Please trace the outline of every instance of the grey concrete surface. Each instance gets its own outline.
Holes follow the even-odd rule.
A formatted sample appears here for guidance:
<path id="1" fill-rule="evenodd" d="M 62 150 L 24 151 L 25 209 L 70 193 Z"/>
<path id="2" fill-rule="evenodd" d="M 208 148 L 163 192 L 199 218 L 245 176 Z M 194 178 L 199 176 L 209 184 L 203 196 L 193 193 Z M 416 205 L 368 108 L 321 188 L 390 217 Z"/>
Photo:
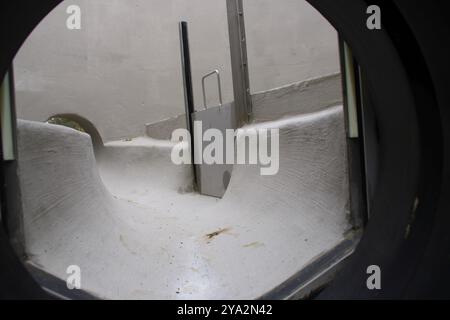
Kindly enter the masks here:
<path id="1" fill-rule="evenodd" d="M 324 77 L 316 78 L 261 92 L 256 93 L 252 95 L 253 109 L 253 114 L 252 121 L 257 122 L 274 120 L 286 117 L 301 114 L 310 113 L 322 110 L 333 105 L 342 104 L 342 87 L 340 74 L 335 74 Z"/>
<path id="2" fill-rule="evenodd" d="M 290 116 L 319 111 L 334 105 L 342 104 L 342 90 L 340 74 L 333 74 L 327 76 L 301 81 L 277 88 L 251 94 L 253 106 L 252 122 L 271 121 Z M 152 138 L 165 140 L 169 140 L 173 131 L 179 128 L 186 128 L 185 114 L 176 117 L 159 121 L 154 123 L 146 124 L 146 135 Z"/>
<path id="3" fill-rule="evenodd" d="M 75 114 L 88 120 L 96 127 L 104 141 L 140 136 L 144 133 L 146 123 L 153 123 L 182 114 L 184 110 L 177 22 L 182 19 L 189 21 L 195 99 L 197 108 L 201 106 L 201 76 L 214 69 L 220 69 L 225 103 L 233 100 L 228 33 L 225 0 L 94 0 L 66 0 L 47 16 L 36 28 L 21 48 L 14 62 L 17 94 L 17 113 L 20 118 L 37 121 L 44 121 L 56 114 Z M 250 82 L 252 93 L 264 91 L 292 83 L 338 72 L 339 68 L 336 33 L 329 23 L 304 0 L 244 0 L 249 60 Z M 67 30 L 66 25 L 66 7 L 75 3 L 81 7 L 81 30 Z M 215 82 L 210 80 L 207 84 L 209 104 L 214 104 L 217 95 Z"/>
<path id="4" fill-rule="evenodd" d="M 315 258 L 341 241 L 350 227 L 347 218 L 348 191 L 345 142 L 342 107 L 336 106 L 317 112 L 248 126 L 252 128 L 280 128 L 280 172 L 274 176 L 261 176 L 259 166 L 235 165 L 228 190 L 221 200 L 191 192 L 192 172 L 190 167 L 173 165 L 170 160 L 171 142 L 154 140 L 147 137 L 106 143 L 96 160 L 89 135 L 64 127 L 22 120 L 18 122 L 19 166 L 23 199 L 26 248 L 30 261 L 44 270 L 65 280 L 68 265 L 79 265 L 82 271 L 81 287 L 102 298 L 205 299 L 257 298 L 290 277 Z"/>
<path id="5" fill-rule="evenodd" d="M 339 58 L 337 33 L 325 18 L 304 0 L 243 0 L 244 8 L 248 50 L 250 85 L 252 93 L 260 92 L 302 81 L 328 75 L 339 72 Z"/>
<path id="6" fill-rule="evenodd" d="M 176 129 L 182 128 L 186 128 L 186 117 L 184 113 L 178 116 L 166 119 L 152 123 L 145 124 L 145 134 L 150 137 L 155 139 L 164 140 L 170 140 L 173 132 Z"/>

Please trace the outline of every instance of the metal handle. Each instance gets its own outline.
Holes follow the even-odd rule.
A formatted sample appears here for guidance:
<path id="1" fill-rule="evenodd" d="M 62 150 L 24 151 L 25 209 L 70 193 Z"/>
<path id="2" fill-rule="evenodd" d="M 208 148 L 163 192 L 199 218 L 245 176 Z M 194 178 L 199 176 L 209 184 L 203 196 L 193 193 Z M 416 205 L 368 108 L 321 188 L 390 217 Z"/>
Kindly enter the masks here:
<path id="1" fill-rule="evenodd" d="M 221 86 L 220 73 L 217 69 L 207 74 L 202 77 L 202 82 L 203 98 L 205 111 L 207 108 L 206 98 L 205 87 L 205 79 L 215 74 L 217 75 L 218 89 L 219 95 L 219 99 L 220 105 L 221 107 L 223 103 L 222 98 L 222 93 Z"/>

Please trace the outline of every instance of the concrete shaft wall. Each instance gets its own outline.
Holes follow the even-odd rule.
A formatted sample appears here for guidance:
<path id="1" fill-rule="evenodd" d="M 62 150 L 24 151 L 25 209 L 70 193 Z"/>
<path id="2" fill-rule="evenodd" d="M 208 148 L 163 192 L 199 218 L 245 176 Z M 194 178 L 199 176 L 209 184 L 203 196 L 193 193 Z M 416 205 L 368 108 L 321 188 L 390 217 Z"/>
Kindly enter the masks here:
<path id="1" fill-rule="evenodd" d="M 171 146 L 164 142 L 141 138 L 131 141 L 109 142 L 95 158 L 89 136 L 66 127 L 27 121 L 18 122 L 19 162 L 26 250 L 31 263 L 62 279 L 66 279 L 68 265 L 78 265 L 82 271 L 82 289 L 103 298 L 124 299 L 254 299 L 273 289 L 345 239 L 345 235 L 351 227 L 348 221 L 348 190 L 344 125 L 342 107 L 336 106 L 318 112 L 246 126 L 256 130 L 278 128 L 280 132 L 280 171 L 274 176 L 260 176 L 260 165 L 235 165 L 227 191 L 221 200 L 191 192 L 192 172 L 188 166 L 176 166 L 170 160 Z M 243 144 L 244 134 L 237 137 L 237 145 Z"/>
<path id="2" fill-rule="evenodd" d="M 182 114 L 184 110 L 177 22 L 183 19 L 189 22 L 195 101 L 198 109 L 202 105 L 201 82 L 202 75 L 215 68 L 221 71 L 224 101 L 233 101 L 226 7 L 226 0 L 97 0 L 93 1 L 79 0 L 63 2 L 42 21 L 22 47 L 15 60 L 18 118 L 45 122 L 52 115 L 64 113 L 77 114 L 89 120 L 96 126 L 104 141 L 141 135 L 144 131 L 144 125 Z M 324 18 L 303 0 L 244 0 L 245 6 L 251 88 L 253 93 L 295 82 L 338 72 L 338 55 L 336 33 Z M 81 7 L 81 30 L 70 30 L 65 26 L 69 15 L 65 11 L 72 3 Z M 209 104 L 217 104 L 217 91 L 215 82 L 211 80 L 207 87 Z"/>

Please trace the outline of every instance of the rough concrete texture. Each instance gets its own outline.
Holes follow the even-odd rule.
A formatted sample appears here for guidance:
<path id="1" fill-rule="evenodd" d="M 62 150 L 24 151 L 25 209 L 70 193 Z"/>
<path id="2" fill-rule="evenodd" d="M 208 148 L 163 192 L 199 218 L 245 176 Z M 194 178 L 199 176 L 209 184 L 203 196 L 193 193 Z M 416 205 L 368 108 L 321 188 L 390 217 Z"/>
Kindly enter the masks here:
<path id="1" fill-rule="evenodd" d="M 299 82 L 278 88 L 276 88 L 266 91 L 253 94 L 252 97 L 253 107 L 252 120 L 258 122 L 278 119 L 289 116 L 319 111 L 331 106 L 342 104 L 342 93 L 341 78 L 340 74 L 335 74 L 327 76 Z"/>
<path id="2" fill-rule="evenodd" d="M 94 0 L 68 0 L 63 2 L 39 24 L 21 48 L 14 61 L 17 95 L 16 103 L 19 118 L 43 122 L 55 114 L 76 114 L 92 122 L 104 141 L 143 135 L 144 123 L 152 123 L 184 113 L 183 88 L 181 74 L 178 23 L 182 18 L 189 22 L 189 27 L 194 93 L 197 109 L 202 106 L 201 77 L 213 69 L 220 69 L 224 101 L 229 103 L 233 100 L 227 19 L 225 0 Z M 339 68 L 336 32 L 327 21 L 304 0 L 244 0 L 248 46 L 250 82 L 252 92 L 259 92 L 303 80 L 338 72 Z M 81 7 L 81 30 L 66 29 L 67 7 L 75 3 Z M 217 87 L 214 80 L 206 83 L 208 105 L 216 105 Z"/>
<path id="3" fill-rule="evenodd" d="M 253 111 L 252 116 L 252 121 L 256 122 L 276 120 L 285 117 L 301 114 L 319 111 L 334 105 L 342 104 L 342 93 L 341 78 L 340 74 L 333 74 L 331 75 L 293 83 L 279 88 L 275 88 L 265 91 L 252 94 Z M 185 113 L 177 117 L 168 119 L 154 123 L 146 124 L 146 133 L 149 137 L 166 140 L 170 139 L 173 131 L 179 128 L 186 128 L 186 120 Z"/>
<path id="4" fill-rule="evenodd" d="M 170 140 L 173 132 L 176 129 L 182 128 L 186 128 L 186 116 L 183 112 L 181 115 L 152 123 L 145 124 L 145 132 L 147 136 L 155 139 L 164 140 Z"/>
<path id="5" fill-rule="evenodd" d="M 341 241 L 349 226 L 347 219 L 348 192 L 342 107 L 338 106 L 314 113 L 253 125 L 257 128 L 280 128 L 280 172 L 274 176 L 260 176 L 259 166 L 235 165 L 226 195 L 220 200 L 191 192 L 191 168 L 174 166 L 170 160 L 171 143 L 144 138 L 107 143 L 96 161 L 88 135 L 63 127 L 27 121 L 18 121 L 19 163 L 24 209 L 24 222 L 27 250 L 31 262 L 65 280 L 68 265 L 80 265 L 82 273 L 81 288 L 103 298 L 206 299 L 231 298 L 257 298 L 290 277 L 315 258 Z"/>

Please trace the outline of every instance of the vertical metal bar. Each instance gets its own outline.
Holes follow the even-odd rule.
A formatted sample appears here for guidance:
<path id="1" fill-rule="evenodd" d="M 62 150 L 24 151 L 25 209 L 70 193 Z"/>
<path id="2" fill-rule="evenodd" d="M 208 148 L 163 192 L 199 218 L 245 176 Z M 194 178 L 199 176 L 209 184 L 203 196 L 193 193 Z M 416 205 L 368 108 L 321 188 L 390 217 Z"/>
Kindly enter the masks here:
<path id="1" fill-rule="evenodd" d="M 252 102 L 250 92 L 247 55 L 246 38 L 243 5 L 242 0 L 226 0 L 229 31 L 230 50 L 233 84 L 234 94 L 234 98 L 236 109 L 236 121 L 238 126 L 245 122 L 248 122 L 252 114 Z"/>
<path id="2" fill-rule="evenodd" d="M 1 88 L 0 94 L 1 104 L 1 126 L 2 146 L 2 150 L 3 160 L 10 161 L 15 159 L 15 149 L 14 136 L 13 127 L 14 129 L 13 121 L 15 121 L 13 114 L 14 111 L 12 107 L 13 102 L 13 97 L 11 93 L 12 85 L 11 81 L 13 77 L 10 70 L 5 76 L 2 83 Z"/>
<path id="3" fill-rule="evenodd" d="M 1 98 L 1 128 L 0 132 L 1 136 L 1 151 L 3 160 L 0 177 L 1 193 L 1 204 L 2 222 L 5 227 L 11 243 L 17 255 L 24 260 L 25 256 L 25 244 L 23 220 L 22 198 L 19 178 L 17 156 L 17 140 L 16 121 L 15 102 L 14 73 L 11 65 L 8 72 L 3 80 Z"/>
<path id="4" fill-rule="evenodd" d="M 365 160 L 363 134 L 360 129 L 360 116 L 362 107 L 359 92 L 360 81 L 357 64 L 354 60 L 350 49 L 346 43 L 339 37 L 339 43 L 340 61 L 341 67 L 345 122 L 347 138 L 348 178 L 349 177 L 350 206 L 351 216 L 353 220 L 353 224 L 355 228 L 362 228 L 366 224 L 368 216 L 367 213 L 367 204 Z"/>
<path id="5" fill-rule="evenodd" d="M 180 41 L 181 55 L 182 73 L 184 92 L 185 109 L 187 130 L 190 132 L 191 139 L 190 144 L 191 155 L 191 159 L 193 166 L 194 180 L 197 184 L 197 176 L 196 169 L 194 163 L 194 140 L 193 126 L 192 115 L 195 110 L 194 106 L 193 89 L 191 67 L 189 44 L 188 31 L 188 27 L 187 22 L 181 21 L 179 24 Z"/>
<path id="6" fill-rule="evenodd" d="M 350 49 L 347 44 L 343 41 L 344 65 L 345 70 L 344 75 L 346 83 L 347 110 L 348 122 L 348 134 L 350 138 L 357 138 L 359 135 L 358 125 L 357 106 L 357 96 L 355 78 L 355 69 L 353 60 L 353 56 Z"/>
<path id="7" fill-rule="evenodd" d="M 366 199 L 367 214 L 366 221 L 370 219 L 372 208 L 372 201 L 377 179 L 378 161 L 377 155 L 378 153 L 378 145 L 377 130 L 373 108 L 364 74 L 358 65 L 358 73 L 357 73 L 359 81 L 355 82 L 359 85 L 359 95 L 361 103 L 360 113 L 358 117 L 360 124 L 360 130 L 363 142 L 366 193 Z"/>

